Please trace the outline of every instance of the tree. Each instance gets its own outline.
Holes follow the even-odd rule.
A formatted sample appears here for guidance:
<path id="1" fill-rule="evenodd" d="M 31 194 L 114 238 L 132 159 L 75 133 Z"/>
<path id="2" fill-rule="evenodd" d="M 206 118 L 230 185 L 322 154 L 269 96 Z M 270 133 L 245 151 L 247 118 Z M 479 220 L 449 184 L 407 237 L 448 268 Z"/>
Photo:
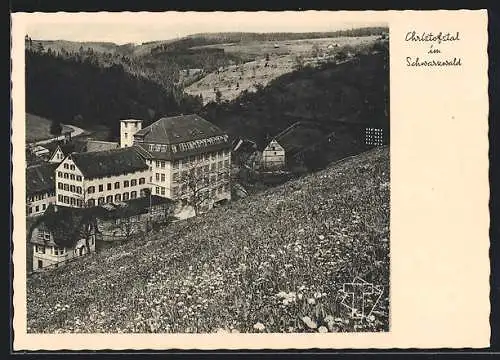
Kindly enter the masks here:
<path id="1" fill-rule="evenodd" d="M 295 59 L 295 66 L 296 70 L 301 70 L 304 66 L 304 61 L 302 57 L 300 56 L 296 56 Z"/>
<path id="2" fill-rule="evenodd" d="M 336 55 L 336 59 L 339 61 L 343 61 L 347 59 L 347 54 L 345 50 L 343 49 L 342 49 L 338 51 Z"/>
<path id="3" fill-rule="evenodd" d="M 220 90 L 218 89 L 215 91 L 216 103 L 220 104 L 222 99 L 222 94 Z"/>
<path id="4" fill-rule="evenodd" d="M 313 44 L 312 49 L 312 56 L 314 57 L 318 57 L 320 53 L 320 49 L 318 45 L 317 44 Z"/>
<path id="5" fill-rule="evenodd" d="M 179 194 L 178 198 L 184 200 L 187 204 L 193 208 L 195 215 L 199 214 L 203 208 L 216 198 L 216 193 L 221 187 L 225 187 L 229 185 L 230 171 L 230 167 L 225 165 L 221 162 L 215 163 L 210 163 L 200 160 L 196 160 L 191 162 L 181 173 L 179 180 Z"/>
<path id="6" fill-rule="evenodd" d="M 123 236 L 129 241 L 131 235 L 135 232 L 136 228 L 133 220 L 133 216 L 137 213 L 128 204 L 118 208 L 115 212 L 114 216 L 119 220 L 119 228 Z"/>
<path id="7" fill-rule="evenodd" d="M 61 123 L 57 120 L 53 120 L 50 127 L 50 133 L 55 136 L 57 136 L 61 135 L 62 131 L 62 127 Z"/>
<path id="8" fill-rule="evenodd" d="M 85 239 L 85 243 L 86 253 L 89 254 L 90 252 L 90 247 L 89 240 L 91 237 L 96 235 L 99 231 L 97 218 L 98 216 L 97 208 L 89 203 L 87 196 L 87 189 L 83 185 L 82 193 L 79 197 L 80 203 L 80 208 L 83 215 L 82 217 L 82 221 L 79 227 L 80 231 L 79 233 L 81 238 Z"/>

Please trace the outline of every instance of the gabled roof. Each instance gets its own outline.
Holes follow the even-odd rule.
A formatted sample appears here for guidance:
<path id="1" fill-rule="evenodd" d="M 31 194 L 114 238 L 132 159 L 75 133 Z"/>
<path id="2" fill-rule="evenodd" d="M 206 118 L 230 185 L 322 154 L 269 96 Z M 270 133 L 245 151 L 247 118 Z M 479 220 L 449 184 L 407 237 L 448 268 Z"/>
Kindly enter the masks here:
<path id="1" fill-rule="evenodd" d="M 79 153 L 75 153 L 71 154 L 71 157 L 85 178 L 100 178 L 108 176 L 113 176 L 141 171 L 149 169 L 143 158 L 139 154 L 137 150 L 133 147 L 128 147 L 126 148 L 122 148 L 104 151 Z"/>
<path id="2" fill-rule="evenodd" d="M 270 150 L 284 150 L 284 149 L 276 139 L 273 139 L 267 146 L 265 149 L 265 150 L 269 149 Z"/>
<path id="3" fill-rule="evenodd" d="M 57 149 L 59 147 L 65 156 L 69 155 L 73 152 L 81 152 L 85 151 L 86 143 L 81 141 L 77 141 L 73 140 L 73 141 L 66 143 L 62 141 L 56 141 L 46 144 L 45 146 L 50 152 L 50 153 L 51 158 Z"/>
<path id="4" fill-rule="evenodd" d="M 55 191 L 55 170 L 58 164 L 48 163 L 41 164 L 30 166 L 26 168 L 26 195 L 31 196 Z"/>
<path id="5" fill-rule="evenodd" d="M 165 117 L 146 127 L 136 133 L 133 137 L 141 137 L 143 142 L 148 143 L 155 143 L 168 145 L 175 144 L 217 136 L 226 134 L 221 129 L 208 121 L 195 114 L 183 115 L 171 117 Z"/>
<path id="6" fill-rule="evenodd" d="M 275 140 L 284 148 L 287 154 L 293 154 L 298 152 L 302 149 L 314 144 L 323 139 L 325 135 L 324 131 L 313 123 L 303 122 L 297 122 L 292 125 L 273 138 Z"/>
<path id="7" fill-rule="evenodd" d="M 101 141 L 99 140 L 88 139 L 87 142 L 87 147 L 86 151 L 88 152 L 103 151 L 108 150 L 115 149 L 119 147 L 119 144 L 116 142 Z"/>

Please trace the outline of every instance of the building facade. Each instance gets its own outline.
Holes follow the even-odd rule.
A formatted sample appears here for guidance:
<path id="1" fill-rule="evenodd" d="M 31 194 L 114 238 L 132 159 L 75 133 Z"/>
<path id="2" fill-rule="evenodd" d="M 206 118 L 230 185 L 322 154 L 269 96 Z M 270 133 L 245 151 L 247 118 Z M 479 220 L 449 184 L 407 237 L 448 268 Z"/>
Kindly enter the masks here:
<path id="1" fill-rule="evenodd" d="M 26 167 L 26 216 L 36 216 L 44 213 L 50 204 L 54 204 L 56 201 L 55 186 L 55 179 L 54 177 L 57 164 L 45 163 Z"/>
<path id="2" fill-rule="evenodd" d="M 142 129 L 142 120 L 130 119 L 120 120 L 120 148 L 128 147 L 132 147 L 134 140 L 134 134 Z"/>
<path id="3" fill-rule="evenodd" d="M 277 141 L 273 139 L 266 147 L 263 151 L 262 156 L 262 165 L 264 169 L 269 170 L 280 170 L 285 168 L 285 150 Z"/>
<path id="4" fill-rule="evenodd" d="M 30 232 L 30 243 L 32 247 L 33 267 L 31 270 L 38 271 L 53 269 L 63 265 L 74 258 L 83 256 L 90 252 L 95 252 L 96 246 L 96 231 L 87 231 L 83 237 L 83 232 L 77 231 L 77 227 L 86 226 L 79 223 L 80 215 L 76 213 L 71 217 L 74 223 L 65 222 L 65 226 L 69 227 L 62 233 L 69 233 L 80 234 L 79 238 L 70 245 L 62 245 L 55 237 L 56 233 L 49 224 L 54 224 L 54 221 L 46 220 L 57 211 L 73 212 L 78 209 L 67 208 L 58 211 L 56 206 L 52 205 L 43 216 L 42 220 L 34 225 Z M 84 236 L 88 236 L 87 240 Z"/>
<path id="5" fill-rule="evenodd" d="M 61 206 L 76 207 L 91 207 L 108 203 L 115 203 L 145 196 L 151 186 L 146 183 L 151 174 L 144 160 L 133 147 L 105 151 L 69 154 L 58 166 L 55 173 L 56 186 L 56 204 Z"/>
<path id="6" fill-rule="evenodd" d="M 209 209 L 216 203 L 227 201 L 231 198 L 230 178 L 231 158 L 231 149 L 232 145 L 229 140 L 229 136 L 216 126 L 197 115 L 182 115 L 180 116 L 162 118 L 149 126 L 138 131 L 134 136 L 134 145 L 145 159 L 150 170 L 149 182 L 152 187 L 153 194 L 175 200 L 180 200 L 186 202 L 194 197 L 204 198 L 202 209 Z"/>

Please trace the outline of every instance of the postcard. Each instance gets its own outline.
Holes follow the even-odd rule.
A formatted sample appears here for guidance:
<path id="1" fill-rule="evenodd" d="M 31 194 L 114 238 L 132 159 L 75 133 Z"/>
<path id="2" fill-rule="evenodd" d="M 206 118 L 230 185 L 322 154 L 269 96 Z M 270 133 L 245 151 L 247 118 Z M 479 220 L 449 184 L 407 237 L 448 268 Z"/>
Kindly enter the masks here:
<path id="1" fill-rule="evenodd" d="M 487 11 L 455 11 L 373 11 L 12 13 L 12 71 L 13 253 L 14 350 L 273 349 L 482 348 L 490 345 L 489 267 L 488 100 Z"/>

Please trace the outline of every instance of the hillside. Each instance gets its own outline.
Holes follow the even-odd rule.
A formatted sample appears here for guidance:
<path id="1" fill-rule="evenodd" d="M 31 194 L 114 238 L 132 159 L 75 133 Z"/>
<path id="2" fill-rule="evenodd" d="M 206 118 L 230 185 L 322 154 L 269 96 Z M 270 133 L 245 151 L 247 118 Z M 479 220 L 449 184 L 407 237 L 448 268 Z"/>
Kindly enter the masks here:
<path id="1" fill-rule="evenodd" d="M 211 101 L 216 101 L 215 89 L 221 91 L 221 101 L 229 101 L 233 100 L 244 91 L 256 91 L 258 86 L 265 86 L 274 79 L 284 74 L 294 71 L 298 65 L 298 61 L 302 61 L 304 65 L 315 60 L 325 61 L 329 58 L 333 59 L 334 55 L 341 49 L 348 51 L 360 50 L 374 44 L 377 38 L 376 36 L 358 37 L 314 38 L 295 40 L 285 40 L 270 42 L 257 41 L 238 43 L 231 43 L 201 46 L 195 49 L 222 49 L 227 55 L 234 54 L 249 61 L 236 65 L 231 65 L 208 74 L 200 80 L 188 86 L 185 90 L 188 94 L 201 95 L 205 104 Z"/>
<path id="2" fill-rule="evenodd" d="M 48 53 L 41 53 L 34 51 L 26 51 L 26 111 L 47 118 L 60 121 L 65 124 L 72 124 L 85 128 L 90 128 L 95 125 L 104 125 L 111 129 L 114 136 L 118 135 L 118 120 L 124 118 L 136 118 L 143 119 L 147 124 L 165 115 L 194 112 L 201 108 L 201 103 L 195 98 L 167 90 L 157 83 L 142 77 L 126 72 L 122 65 L 116 64 L 108 67 L 104 67 L 93 61 L 91 57 L 86 58 L 78 55 L 64 57 Z"/>
<path id="3" fill-rule="evenodd" d="M 26 142 L 30 142 L 40 140 L 48 139 L 54 136 L 50 133 L 50 129 L 52 121 L 50 120 L 33 114 L 27 113 L 26 116 Z M 63 132 L 72 130 L 72 129 L 63 124 Z"/>
<path id="4" fill-rule="evenodd" d="M 227 331 L 254 332 L 294 332 L 317 331 L 312 321 L 333 331 L 387 331 L 389 310 L 389 148 L 378 148 L 333 165 L 325 170 L 216 209 L 204 215 L 178 222 L 145 238 L 135 239 L 119 247 L 108 249 L 45 274 L 34 275 L 27 281 L 27 304 L 28 332 L 107 332 L 204 332 Z M 344 283 L 352 281 L 357 276 L 383 288 L 380 302 L 366 322 L 358 323 L 350 319 L 346 308 L 341 305 L 340 291 Z M 301 320 L 308 315 L 311 321 Z"/>

